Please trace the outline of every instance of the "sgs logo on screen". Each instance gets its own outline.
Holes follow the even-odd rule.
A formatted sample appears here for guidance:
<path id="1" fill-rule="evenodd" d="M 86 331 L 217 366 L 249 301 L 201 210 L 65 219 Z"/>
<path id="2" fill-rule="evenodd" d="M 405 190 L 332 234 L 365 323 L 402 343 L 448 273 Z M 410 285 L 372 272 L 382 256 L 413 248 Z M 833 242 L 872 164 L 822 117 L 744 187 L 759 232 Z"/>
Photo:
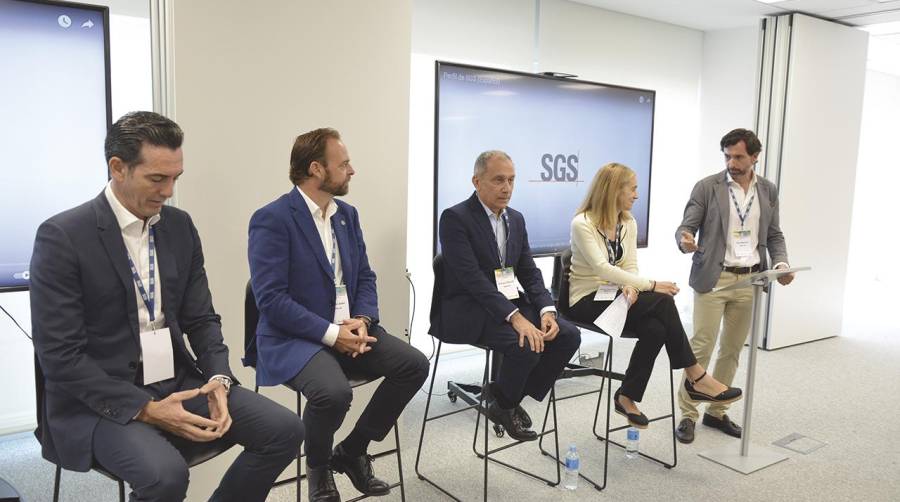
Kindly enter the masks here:
<path id="1" fill-rule="evenodd" d="M 578 167 L 579 159 L 578 155 L 574 154 L 569 155 L 545 153 L 541 159 L 541 164 L 543 169 L 540 174 L 541 181 L 548 182 L 578 182 L 579 171 Z"/>

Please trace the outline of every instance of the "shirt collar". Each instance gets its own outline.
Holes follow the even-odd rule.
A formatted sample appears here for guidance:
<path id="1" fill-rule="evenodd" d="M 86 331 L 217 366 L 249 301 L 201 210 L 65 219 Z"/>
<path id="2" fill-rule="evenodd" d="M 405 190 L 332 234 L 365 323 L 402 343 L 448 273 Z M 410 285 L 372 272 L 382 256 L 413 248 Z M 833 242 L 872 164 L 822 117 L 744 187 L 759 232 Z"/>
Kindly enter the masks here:
<path id="1" fill-rule="evenodd" d="M 105 188 L 104 193 L 116 218 L 118 224 L 121 231 L 123 231 L 128 227 L 132 226 L 136 223 L 140 223 L 142 229 L 144 224 L 143 220 L 132 213 L 118 200 L 112 190 L 110 181 Z M 150 217 L 148 221 L 148 226 L 152 226 L 160 221 L 161 216 L 159 213 Z"/>
<path id="2" fill-rule="evenodd" d="M 479 203 L 481 204 L 486 213 L 489 218 L 493 217 L 495 218 L 497 217 L 493 211 L 487 206 L 482 202 L 480 198 L 478 198 Z M 500 213 L 500 217 L 505 217 L 506 213 L 506 208 L 503 208 Z"/>
<path id="3" fill-rule="evenodd" d="M 297 191 L 299 192 L 306 203 L 309 210 L 312 215 L 321 217 L 324 221 L 330 219 L 337 211 L 337 205 L 335 201 L 330 201 L 327 207 L 326 211 L 323 216 L 321 208 L 298 186 L 296 186 Z"/>

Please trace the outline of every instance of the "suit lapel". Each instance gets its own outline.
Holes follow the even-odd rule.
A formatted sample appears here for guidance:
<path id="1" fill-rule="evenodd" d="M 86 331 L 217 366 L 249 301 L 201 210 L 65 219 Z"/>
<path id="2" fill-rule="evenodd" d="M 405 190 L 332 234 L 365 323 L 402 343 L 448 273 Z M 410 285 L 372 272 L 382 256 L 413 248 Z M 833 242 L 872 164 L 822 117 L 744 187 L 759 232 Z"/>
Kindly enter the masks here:
<path id="1" fill-rule="evenodd" d="M 728 224 L 730 220 L 729 196 L 728 191 L 728 186 L 726 172 L 723 171 L 722 175 L 717 183 L 715 192 L 717 204 L 719 208 L 722 227 L 722 233 L 723 237 L 727 242 L 728 234 Z"/>
<path id="2" fill-rule="evenodd" d="M 167 312 L 166 308 L 172 305 L 171 298 L 171 293 L 177 286 L 178 273 L 177 266 L 170 244 L 171 238 L 165 218 L 161 218 L 159 222 L 154 226 L 154 231 L 156 250 L 156 259 L 161 283 L 158 291 L 161 296 L 162 304 L 162 309 L 165 314 L 167 319 L 174 319 L 175 312 Z"/>
<path id="3" fill-rule="evenodd" d="M 489 219 L 477 196 L 477 192 L 473 194 L 468 201 L 468 207 L 473 217 L 476 226 L 483 235 L 483 239 L 492 249 L 492 255 L 497 268 L 501 267 L 499 253 L 497 249 L 497 244 L 496 237 L 494 233 Z M 507 241 L 511 240 L 508 237 Z"/>
<path id="4" fill-rule="evenodd" d="M 325 257 L 325 250 L 309 209 L 305 201 L 298 191 L 300 189 L 294 188 L 289 195 L 289 204 L 291 209 L 292 217 L 300 229 L 312 250 L 324 272 L 334 281 L 334 274 L 330 264 L 330 257 Z"/>
<path id="5" fill-rule="evenodd" d="M 103 192 L 95 200 L 94 206 L 98 222 L 98 233 L 111 263 L 124 288 L 126 295 L 126 306 L 133 335 L 138 344 L 140 343 L 138 329 L 138 322 L 135 289 L 127 257 L 127 252 L 122 235 L 114 214 Z"/>

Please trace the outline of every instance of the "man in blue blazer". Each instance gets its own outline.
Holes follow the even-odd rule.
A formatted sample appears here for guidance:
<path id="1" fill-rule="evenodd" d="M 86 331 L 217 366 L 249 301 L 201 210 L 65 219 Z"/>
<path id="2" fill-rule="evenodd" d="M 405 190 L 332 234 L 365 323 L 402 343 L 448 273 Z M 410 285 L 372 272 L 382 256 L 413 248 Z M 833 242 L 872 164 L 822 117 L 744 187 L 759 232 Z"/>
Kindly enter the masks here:
<path id="1" fill-rule="evenodd" d="M 303 424 L 290 410 L 234 384 L 221 331 L 220 317 L 214 311 L 206 277 L 200 239 L 188 213 L 164 204 L 182 171 L 182 130 L 173 121 L 152 112 L 133 112 L 122 117 L 111 128 L 106 139 L 106 155 L 111 181 L 97 198 L 48 219 L 38 228 L 31 264 L 30 294 L 35 352 L 45 378 L 37 432 L 45 458 L 69 470 L 88 471 L 95 462 L 131 485 L 133 501 L 181 501 L 188 488 L 188 470 L 183 455 L 207 450 L 202 443 L 223 442 L 243 444 L 245 448 L 226 473 L 211 500 L 264 501 L 275 479 L 294 458 L 303 436 Z M 196 358 L 186 349 L 185 335 Z"/>
<path id="2" fill-rule="evenodd" d="M 370 268 L 356 208 L 334 198 L 347 194 L 354 170 L 338 131 L 324 127 L 298 136 L 292 148 L 289 177 L 294 186 L 289 192 L 255 212 L 249 225 L 249 256 L 252 287 L 260 313 L 257 329 L 257 382 L 261 385 L 287 384 L 308 399 L 303 418 L 307 431 L 306 451 L 311 501 L 340 501 L 331 470 L 348 474 L 356 490 L 368 495 L 384 495 L 390 491 L 387 483 L 375 477 L 366 452 L 370 441 L 382 441 L 427 376 L 429 363 L 423 354 L 405 342 L 387 333 L 379 324 L 375 272 Z M 332 451 L 333 436 L 350 406 L 352 394 L 344 370 L 384 378 L 351 433 Z"/>
<path id="3" fill-rule="evenodd" d="M 526 394 L 541 401 L 552 387 L 557 377 L 580 345 L 580 332 L 573 324 L 557 318 L 552 299 L 531 254 L 523 215 L 508 206 L 514 186 L 515 170 L 510 157 L 502 151 L 488 151 L 480 154 L 475 163 L 473 181 L 475 192 L 469 199 L 445 210 L 441 215 L 439 229 L 443 266 L 435 280 L 440 282 L 440 297 L 433 300 L 430 333 L 443 341 L 451 343 L 477 343 L 487 345 L 503 355 L 495 380 L 487 389 L 489 418 L 504 427 L 510 436 L 519 440 L 534 440 L 538 436 L 531 429 L 531 420 L 519 404 Z M 515 279 L 520 283 L 525 292 L 516 290 Z"/>

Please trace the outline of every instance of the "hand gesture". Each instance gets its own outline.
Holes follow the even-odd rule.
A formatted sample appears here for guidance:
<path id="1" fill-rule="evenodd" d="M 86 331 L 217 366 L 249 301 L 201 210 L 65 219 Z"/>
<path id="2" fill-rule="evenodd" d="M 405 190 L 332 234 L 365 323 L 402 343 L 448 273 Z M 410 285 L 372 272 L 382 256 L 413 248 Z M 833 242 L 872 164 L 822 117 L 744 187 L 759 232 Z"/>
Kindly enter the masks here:
<path id="1" fill-rule="evenodd" d="M 548 342 L 554 340 L 557 336 L 559 332 L 559 328 L 554 312 L 545 312 L 541 317 L 541 325 L 543 333 L 543 341 Z"/>
<path id="2" fill-rule="evenodd" d="M 535 326 L 519 312 L 516 312 L 509 321 L 519 336 L 519 347 L 524 347 L 526 339 L 532 351 L 538 353 L 543 352 L 544 338 L 544 333 Z"/>
<path id="3" fill-rule="evenodd" d="M 674 282 L 662 281 L 657 281 L 655 287 L 653 291 L 665 294 L 672 296 L 676 295 L 680 290 Z"/>
<path id="4" fill-rule="evenodd" d="M 338 352 L 355 358 L 372 349 L 368 344 L 377 342 L 377 339 L 368 335 L 364 321 L 360 319 L 347 319 L 340 324 L 338 336 L 333 347 Z"/>
<path id="5" fill-rule="evenodd" d="M 681 236 L 680 243 L 682 252 L 687 253 L 691 253 L 695 252 L 698 248 L 694 239 L 694 237 L 691 233 L 686 231 L 682 231 Z"/>
<path id="6" fill-rule="evenodd" d="M 625 286 L 622 291 L 626 298 L 628 302 L 629 306 L 633 305 L 637 299 L 638 295 L 638 291 L 634 287 L 630 286 Z"/>
<path id="7" fill-rule="evenodd" d="M 782 285 L 788 285 L 793 281 L 795 277 L 795 273 L 794 272 L 778 277 L 778 282 Z M 784 264 L 781 264 L 776 267 L 776 269 L 781 269 L 788 268 L 788 266 Z"/>
<path id="8" fill-rule="evenodd" d="M 215 429 L 220 435 L 224 435 L 230 428 L 232 421 L 228 410 L 227 401 L 228 397 L 227 392 L 224 386 L 220 381 L 212 380 L 199 389 L 200 394 L 207 396 L 210 418 L 218 424 Z"/>
<path id="9" fill-rule="evenodd" d="M 183 408 L 182 402 L 200 395 L 202 389 L 191 389 L 171 394 L 162 400 L 148 402 L 139 413 L 136 419 L 162 429 L 175 435 L 192 441 L 207 442 L 219 438 L 224 433 L 219 431 L 220 424 L 214 420 L 190 413 Z"/>

